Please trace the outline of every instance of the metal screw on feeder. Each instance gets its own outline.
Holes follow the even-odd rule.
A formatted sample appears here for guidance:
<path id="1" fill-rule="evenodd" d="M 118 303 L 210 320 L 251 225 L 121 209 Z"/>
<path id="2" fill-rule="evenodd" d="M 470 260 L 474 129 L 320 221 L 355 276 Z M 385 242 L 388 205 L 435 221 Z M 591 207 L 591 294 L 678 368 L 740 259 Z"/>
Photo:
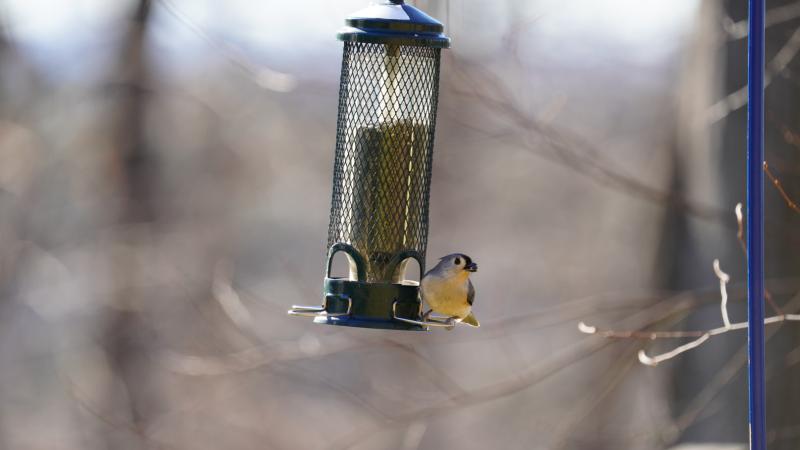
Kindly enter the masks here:
<path id="1" fill-rule="evenodd" d="M 418 283 L 405 279 L 405 268 L 410 259 L 416 260 L 424 274 L 428 227 L 428 212 L 433 145 L 436 116 L 441 48 L 449 48 L 449 38 L 443 34 L 443 24 L 401 0 L 380 2 L 351 15 L 336 36 L 344 42 L 340 87 L 332 202 L 329 227 L 327 264 L 322 306 L 293 306 L 288 314 L 314 317 L 315 323 L 384 329 L 421 330 L 445 324 L 435 321 L 421 321 L 421 306 Z M 339 252 L 345 253 L 349 262 L 350 275 L 347 279 L 330 277 L 333 258 Z"/>

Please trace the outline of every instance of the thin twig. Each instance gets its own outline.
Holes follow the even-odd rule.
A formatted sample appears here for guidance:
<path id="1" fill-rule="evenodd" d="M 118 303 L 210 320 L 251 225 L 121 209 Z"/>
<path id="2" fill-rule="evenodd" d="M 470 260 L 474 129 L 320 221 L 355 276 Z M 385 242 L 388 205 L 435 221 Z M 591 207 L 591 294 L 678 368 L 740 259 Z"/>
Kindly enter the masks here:
<path id="1" fill-rule="evenodd" d="M 159 3 L 165 11 L 188 29 L 207 43 L 233 66 L 240 70 L 245 76 L 260 86 L 273 91 L 283 93 L 292 91 L 297 87 L 298 81 L 294 75 L 282 72 L 263 66 L 254 63 L 234 47 L 227 43 L 212 36 L 193 20 L 184 13 L 169 0 L 160 0 Z"/>
<path id="2" fill-rule="evenodd" d="M 73 400 L 77 403 L 80 408 L 99 421 L 114 429 L 118 430 L 125 429 L 149 443 L 153 448 L 160 449 L 170 449 L 177 448 L 169 444 L 156 440 L 151 433 L 146 432 L 142 427 L 133 420 L 114 418 L 115 414 L 101 410 L 94 406 L 88 399 L 84 398 L 77 385 L 68 375 L 62 377 L 68 386 L 68 393 Z"/>
<path id="3" fill-rule="evenodd" d="M 532 153 L 549 161 L 569 168 L 607 187 L 662 204 L 672 204 L 699 218 L 727 225 L 724 219 L 725 212 L 719 208 L 679 196 L 651 185 L 633 176 L 615 169 L 594 144 L 560 127 L 549 123 L 531 115 L 517 105 L 515 96 L 497 76 L 479 67 L 466 67 L 462 61 L 452 58 L 457 78 L 451 83 L 454 94 L 475 98 L 493 112 L 518 128 L 517 137 L 522 138 L 521 144 Z M 459 121 L 462 126 L 470 128 L 485 135 L 493 135 L 492 131 L 484 127 Z M 505 131 L 498 135 L 508 135 Z"/>
<path id="4" fill-rule="evenodd" d="M 764 160 L 763 167 L 764 171 L 774 186 L 778 191 L 786 203 L 788 207 L 797 213 L 800 213 L 800 207 L 788 194 L 783 187 L 781 181 L 773 174 L 769 168 L 768 163 Z"/>
<path id="5" fill-rule="evenodd" d="M 800 2 L 797 2 L 769 9 L 766 13 L 764 18 L 765 26 L 768 28 L 800 17 Z M 736 22 L 729 18 L 725 19 L 723 26 L 728 35 L 730 40 L 739 40 L 747 37 L 748 33 L 748 20 L 743 20 Z"/>
<path id="6" fill-rule="evenodd" d="M 796 149 L 800 149 L 800 135 L 794 131 L 782 121 L 775 117 L 774 111 L 769 110 L 767 113 L 766 118 L 776 125 L 780 130 L 782 137 L 786 143 L 792 146 Z"/>
<path id="7" fill-rule="evenodd" d="M 735 210 L 735 214 L 737 221 L 737 238 L 745 258 L 748 256 L 746 242 L 744 236 L 744 229 L 742 207 L 742 203 L 737 203 Z M 783 310 L 773 299 L 771 292 L 765 288 L 764 291 L 764 297 L 766 301 L 775 312 L 778 315 L 783 314 Z"/>
<path id="8" fill-rule="evenodd" d="M 560 421 L 555 432 L 555 438 L 550 446 L 551 450 L 561 450 L 569 446 L 571 438 L 574 434 L 574 430 L 584 421 L 591 416 L 607 397 L 613 393 L 622 383 L 634 367 L 633 355 L 636 351 L 635 347 L 629 347 L 624 350 L 619 359 L 626 361 L 612 367 L 596 385 L 602 387 L 592 395 L 581 398 L 576 404 L 570 406 L 571 412 L 566 419 Z"/>
<path id="9" fill-rule="evenodd" d="M 409 423 L 435 416 L 440 416 L 450 414 L 469 406 L 476 405 L 507 397 L 520 392 L 558 373 L 562 370 L 611 345 L 609 340 L 604 343 L 581 341 L 571 346 L 565 347 L 554 353 L 537 365 L 523 372 L 512 379 L 498 382 L 471 390 L 462 395 L 451 397 L 434 405 L 400 413 L 388 420 L 382 420 L 359 427 L 331 442 L 328 448 L 333 449 L 348 449 L 363 441 L 367 437 L 382 430 L 403 428 Z"/>
<path id="10" fill-rule="evenodd" d="M 781 75 L 787 69 L 788 65 L 797 55 L 800 50 L 800 29 L 798 27 L 767 65 L 767 69 L 764 79 L 764 88 L 768 87 L 776 75 Z M 747 85 L 729 94 L 724 98 L 718 101 L 707 110 L 707 120 L 709 124 L 717 122 L 728 116 L 731 113 L 743 107 L 747 104 Z"/>
<path id="11" fill-rule="evenodd" d="M 595 326 L 588 325 L 582 321 L 578 325 L 579 331 L 585 334 L 591 334 L 606 338 L 617 339 L 637 339 L 650 340 L 676 338 L 683 338 L 700 337 L 704 335 L 707 331 L 640 331 L 636 330 L 630 331 L 620 331 L 599 329 Z"/>
<path id="12" fill-rule="evenodd" d="M 737 238 L 740 244 L 740 246 L 746 258 L 747 252 L 746 242 L 744 236 L 743 214 L 742 211 L 742 203 L 737 203 L 734 210 L 737 221 Z"/>
<path id="13" fill-rule="evenodd" d="M 727 305 L 728 295 L 726 286 L 730 279 L 729 275 L 721 270 L 719 264 L 719 260 L 715 259 L 713 262 L 713 269 L 720 282 L 721 310 L 721 312 L 723 323 L 726 328 L 730 328 L 731 324 L 728 316 Z"/>

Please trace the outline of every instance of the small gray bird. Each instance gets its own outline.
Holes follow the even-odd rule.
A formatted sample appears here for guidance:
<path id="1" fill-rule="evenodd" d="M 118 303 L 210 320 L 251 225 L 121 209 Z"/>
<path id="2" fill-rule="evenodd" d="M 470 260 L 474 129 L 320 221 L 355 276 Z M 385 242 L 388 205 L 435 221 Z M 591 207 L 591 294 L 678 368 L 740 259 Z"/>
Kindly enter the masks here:
<path id="1" fill-rule="evenodd" d="M 450 317 L 449 321 L 458 321 L 476 327 L 480 326 L 471 310 L 475 295 L 475 290 L 469 278 L 470 274 L 477 271 L 477 264 L 467 255 L 456 253 L 441 258 L 438 264 L 424 275 L 421 281 L 421 291 L 422 297 L 428 304 L 431 309 L 424 314 L 423 318 L 425 321 L 432 311 Z"/>

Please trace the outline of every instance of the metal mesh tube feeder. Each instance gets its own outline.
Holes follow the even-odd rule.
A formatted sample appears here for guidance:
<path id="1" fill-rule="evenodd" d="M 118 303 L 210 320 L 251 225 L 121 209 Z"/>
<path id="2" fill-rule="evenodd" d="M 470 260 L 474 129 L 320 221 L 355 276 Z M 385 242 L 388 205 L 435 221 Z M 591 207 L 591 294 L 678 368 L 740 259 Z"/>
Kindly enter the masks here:
<path id="1" fill-rule="evenodd" d="M 327 264 L 322 306 L 293 306 L 288 314 L 314 317 L 315 323 L 384 329 L 421 330 L 444 324 L 434 321 L 422 321 L 418 282 L 405 280 L 405 269 L 410 260 L 417 260 L 422 275 L 425 269 L 432 159 L 438 97 L 441 49 L 449 47 L 449 38 L 443 34 L 443 25 L 418 9 L 401 1 L 384 1 L 352 14 L 337 35 L 344 43 L 340 85 L 332 198 L 328 236 Z M 340 251 L 346 255 L 349 263 L 349 278 L 331 277 L 332 260 Z"/>

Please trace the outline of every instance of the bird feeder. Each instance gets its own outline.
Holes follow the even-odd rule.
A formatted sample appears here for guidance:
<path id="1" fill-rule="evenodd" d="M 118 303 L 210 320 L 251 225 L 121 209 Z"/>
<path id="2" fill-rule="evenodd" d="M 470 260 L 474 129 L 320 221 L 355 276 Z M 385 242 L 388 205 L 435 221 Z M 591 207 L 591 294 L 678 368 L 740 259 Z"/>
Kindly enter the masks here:
<path id="1" fill-rule="evenodd" d="M 443 34 L 443 25 L 418 9 L 399 0 L 379 2 L 348 17 L 337 36 L 344 44 L 340 85 L 332 200 L 327 246 L 327 265 L 322 306 L 293 306 L 289 315 L 312 316 L 315 323 L 384 329 L 423 330 L 432 325 L 443 325 L 435 321 L 422 321 L 418 282 L 405 279 L 406 264 L 413 258 L 424 275 L 427 239 L 432 158 L 437 105 L 441 49 L 449 47 L 449 38 Z M 334 255 L 345 253 L 349 264 L 349 278 L 333 278 L 331 272 Z"/>

